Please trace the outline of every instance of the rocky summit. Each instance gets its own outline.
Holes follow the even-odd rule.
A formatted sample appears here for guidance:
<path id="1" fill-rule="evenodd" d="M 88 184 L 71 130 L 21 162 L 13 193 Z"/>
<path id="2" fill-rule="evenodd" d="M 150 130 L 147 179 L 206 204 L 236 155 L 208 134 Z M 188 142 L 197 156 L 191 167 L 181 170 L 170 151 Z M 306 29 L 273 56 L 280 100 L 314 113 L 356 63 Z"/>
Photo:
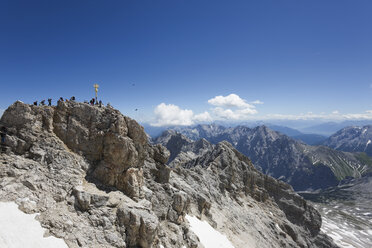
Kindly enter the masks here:
<path id="1" fill-rule="evenodd" d="M 100 107 L 78 102 L 59 102 L 57 106 L 33 106 L 17 101 L 4 112 L 0 124 L 7 129 L 0 159 L 0 201 L 16 202 L 21 210 L 27 213 L 39 213 L 37 219 L 50 235 L 63 239 L 69 247 L 204 247 L 190 225 L 187 216 L 195 216 L 208 222 L 213 228 L 226 236 L 236 248 L 241 247 L 336 247 L 328 236 L 321 233 L 321 216 L 308 202 L 294 192 L 290 186 L 256 170 L 250 160 L 226 142 L 218 143 L 190 161 L 186 167 L 174 165 L 171 169 L 166 164 L 171 153 L 160 144 L 152 145 L 148 143 L 147 135 L 138 123 L 110 107 Z M 209 145 L 202 141 L 196 146 L 203 147 Z"/>

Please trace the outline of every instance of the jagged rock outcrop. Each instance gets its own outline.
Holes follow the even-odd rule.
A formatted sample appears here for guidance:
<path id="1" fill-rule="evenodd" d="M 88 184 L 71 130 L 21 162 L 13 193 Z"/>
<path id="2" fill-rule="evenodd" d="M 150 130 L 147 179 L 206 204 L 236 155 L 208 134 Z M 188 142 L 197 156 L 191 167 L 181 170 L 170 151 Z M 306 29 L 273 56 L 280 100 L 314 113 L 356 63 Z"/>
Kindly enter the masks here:
<path id="1" fill-rule="evenodd" d="M 168 130 L 163 132 L 161 136 L 157 137 L 154 141 L 154 143 L 162 145 L 168 149 L 170 153 L 170 158 L 169 156 L 168 164 L 172 167 L 178 165 L 202 155 L 213 148 L 213 145 L 205 139 L 203 138 L 196 141 L 191 140 L 185 136 L 173 130 Z"/>
<path id="2" fill-rule="evenodd" d="M 176 166 L 172 169 L 165 164 L 171 154 L 161 145 L 150 145 L 142 127 L 133 120 L 108 107 L 101 108 L 77 102 L 59 102 L 56 107 L 28 105 L 17 101 L 5 111 L 0 121 L 0 125 L 7 127 L 6 152 L 0 155 L 0 198 L 4 201 L 16 201 L 21 210 L 30 213 L 40 212 L 38 219 L 51 235 L 64 239 L 70 247 L 203 247 L 185 219 L 185 214 L 194 215 L 209 222 L 213 227 L 228 236 L 236 247 L 287 247 L 335 247 L 328 237 L 320 233 L 321 219 L 319 213 L 309 204 L 294 192 L 290 186 L 258 172 L 247 158 L 224 141 L 189 161 L 187 168 Z"/>

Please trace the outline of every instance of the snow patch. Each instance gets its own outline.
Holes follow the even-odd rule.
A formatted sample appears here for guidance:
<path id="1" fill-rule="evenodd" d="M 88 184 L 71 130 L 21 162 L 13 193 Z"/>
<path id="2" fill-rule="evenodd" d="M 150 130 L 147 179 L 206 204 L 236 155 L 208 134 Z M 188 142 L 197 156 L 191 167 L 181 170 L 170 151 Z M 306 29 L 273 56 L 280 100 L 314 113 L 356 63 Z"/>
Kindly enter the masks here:
<path id="1" fill-rule="evenodd" d="M 216 230 L 205 221 L 202 221 L 198 219 L 198 218 L 194 216 L 186 215 L 185 219 L 186 218 L 190 224 L 190 227 L 193 232 L 199 237 L 201 245 L 202 244 L 206 248 L 234 248 L 234 247 L 230 241 L 229 241 L 225 235 L 223 235 Z"/>
<path id="2" fill-rule="evenodd" d="M 322 215 L 322 225 L 321 230 L 333 239 L 333 240 L 339 247 L 344 248 L 356 248 L 369 247 L 364 245 L 369 242 L 369 236 L 368 234 L 372 233 L 372 230 L 357 230 L 349 226 L 349 224 L 344 223 L 340 223 L 334 220 L 332 220 Z"/>
<path id="3" fill-rule="evenodd" d="M 368 140 L 364 149 L 364 152 L 368 147 L 368 146 L 371 142 L 371 140 Z"/>
<path id="4" fill-rule="evenodd" d="M 276 224 L 275 222 L 275 226 L 279 231 L 284 232 L 280 227 L 277 222 Z"/>
<path id="5" fill-rule="evenodd" d="M 61 239 L 56 238 L 51 236 L 45 238 L 43 237 L 45 230 L 35 218 L 38 214 L 31 214 L 31 215 L 23 213 L 22 211 L 18 209 L 18 205 L 13 202 L 0 202 L 0 247 L 15 248 L 25 248 L 23 247 L 32 248 L 68 248 L 67 244 Z"/>

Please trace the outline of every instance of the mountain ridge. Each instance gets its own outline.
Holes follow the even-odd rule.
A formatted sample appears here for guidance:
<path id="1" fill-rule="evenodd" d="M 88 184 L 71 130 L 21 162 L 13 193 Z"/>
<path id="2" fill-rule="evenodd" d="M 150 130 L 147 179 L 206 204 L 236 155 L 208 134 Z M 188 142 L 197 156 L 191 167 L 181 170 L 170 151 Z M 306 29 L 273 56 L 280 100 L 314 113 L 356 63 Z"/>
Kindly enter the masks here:
<path id="1" fill-rule="evenodd" d="M 323 146 L 324 145 L 331 147 L 337 150 L 352 152 L 365 152 L 367 155 L 372 156 L 372 125 L 368 125 L 364 126 L 352 126 L 346 127 L 338 131 L 334 134 L 330 136 L 327 140 L 323 142 Z"/>
<path id="2" fill-rule="evenodd" d="M 359 177 L 368 170 L 371 165 L 363 160 L 358 154 L 336 151 L 324 146 L 310 146 L 274 131 L 265 126 L 259 126 L 254 128 L 250 128 L 245 126 L 238 126 L 233 128 L 213 127 L 202 125 L 198 125 L 194 128 L 175 129 L 186 136 L 191 135 L 190 139 L 200 138 L 204 138 L 214 144 L 221 141 L 225 140 L 229 142 L 238 150 L 250 158 L 258 169 L 261 169 L 264 173 L 286 181 L 292 185 L 296 190 L 301 190 L 323 188 L 337 185 L 339 181 L 347 177 Z M 202 131 L 205 127 L 208 130 L 220 130 L 216 133 Z"/>
<path id="3" fill-rule="evenodd" d="M 78 102 L 59 102 L 57 106 L 36 106 L 16 102 L 3 113 L 0 124 L 8 130 L 4 146 L 6 151 L 0 154 L 0 196 L 3 201 L 15 201 L 23 212 L 40 214 L 38 219 L 51 235 L 64 239 L 70 247 L 201 247 L 199 240 L 185 219 L 185 215 L 193 215 L 207 221 L 216 229 L 228 236 L 236 248 L 245 247 L 247 243 L 255 247 L 337 247 L 328 237 L 320 232 L 321 220 L 319 213 L 287 184 L 262 174 L 255 169 L 249 159 L 225 142 L 218 143 L 207 155 L 202 165 L 186 169 L 181 167 L 171 168 L 165 165 L 170 154 L 163 146 L 149 144 L 143 128 L 133 120 L 124 116 L 118 111 L 108 107 L 101 108 Z"/>

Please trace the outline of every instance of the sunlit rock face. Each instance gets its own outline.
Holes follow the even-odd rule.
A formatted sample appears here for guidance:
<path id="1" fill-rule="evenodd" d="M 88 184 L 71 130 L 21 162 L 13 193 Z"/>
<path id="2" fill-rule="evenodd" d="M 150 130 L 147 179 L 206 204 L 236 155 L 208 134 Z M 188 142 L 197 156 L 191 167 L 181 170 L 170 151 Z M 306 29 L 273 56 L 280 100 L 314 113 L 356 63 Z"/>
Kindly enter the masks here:
<path id="1" fill-rule="evenodd" d="M 59 102 L 57 106 L 33 106 L 17 101 L 5 111 L 0 121 L 0 125 L 8 128 L 3 152 L 0 157 L 0 199 L 17 203 L 23 212 L 41 214 L 36 218 L 51 235 L 64 240 L 71 247 L 202 247 L 198 234 L 194 232 L 185 216 L 195 216 L 207 222 L 217 231 L 225 236 L 234 247 L 285 247 L 335 247 L 328 237 L 320 232 L 321 220 L 320 214 L 287 184 L 265 175 L 256 170 L 250 160 L 225 141 L 211 147 L 204 142 L 198 146 L 206 150 L 183 166 L 175 164 L 173 168 L 166 166 L 170 153 L 162 145 L 149 145 L 144 129 L 130 118 L 109 107 L 100 107 L 71 101 Z"/>

